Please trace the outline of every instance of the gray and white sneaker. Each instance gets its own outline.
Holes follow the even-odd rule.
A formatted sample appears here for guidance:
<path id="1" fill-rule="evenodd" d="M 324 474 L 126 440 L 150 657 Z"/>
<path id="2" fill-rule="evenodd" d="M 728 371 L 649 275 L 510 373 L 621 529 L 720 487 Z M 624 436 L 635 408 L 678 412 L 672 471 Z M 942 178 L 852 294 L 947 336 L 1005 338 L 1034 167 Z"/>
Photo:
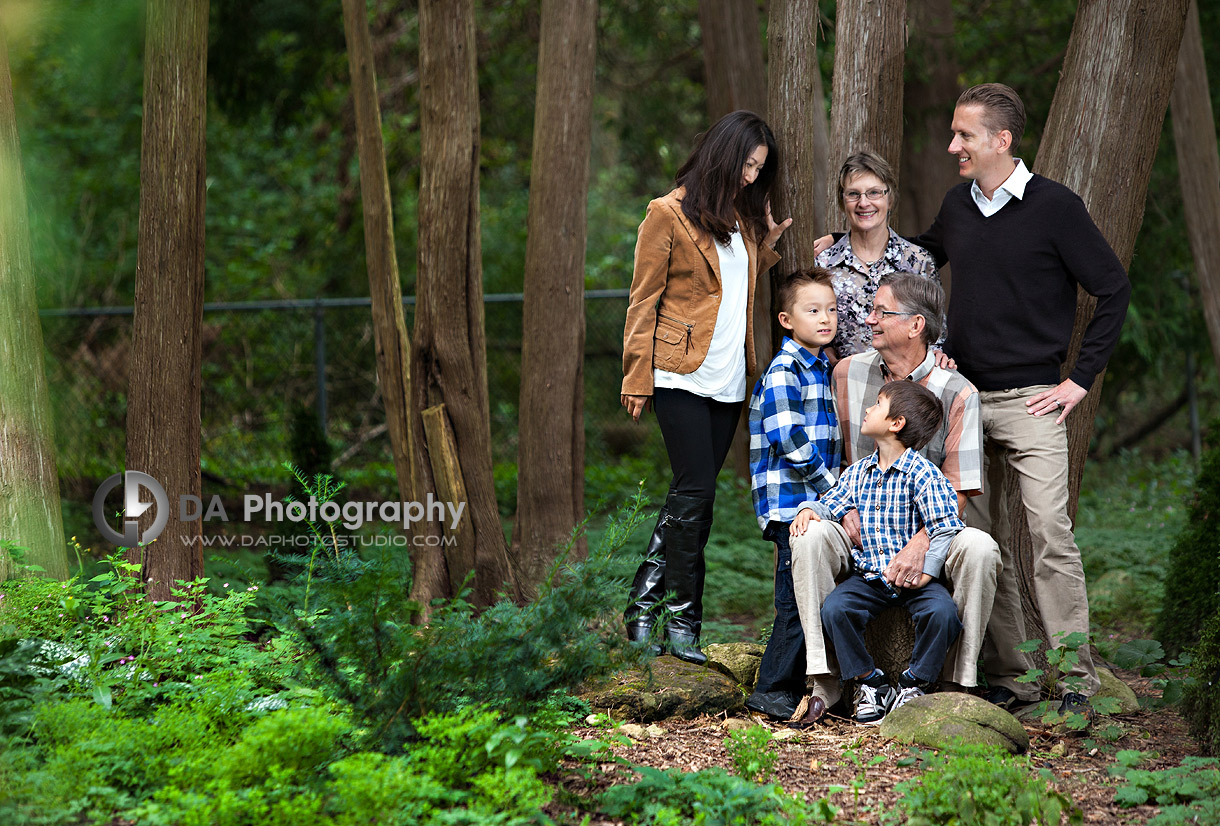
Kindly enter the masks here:
<path id="1" fill-rule="evenodd" d="M 908 686 L 900 684 L 897 690 L 895 699 L 890 709 L 891 712 L 899 708 L 914 698 L 926 695 L 925 692 L 920 686 Z"/>
<path id="2" fill-rule="evenodd" d="M 888 712 L 893 708 L 898 694 L 893 687 L 884 681 L 884 677 L 873 678 L 879 685 L 861 682 L 856 685 L 853 699 L 854 703 L 854 712 L 853 717 L 856 722 L 868 725 L 876 725 L 880 724 Z"/>

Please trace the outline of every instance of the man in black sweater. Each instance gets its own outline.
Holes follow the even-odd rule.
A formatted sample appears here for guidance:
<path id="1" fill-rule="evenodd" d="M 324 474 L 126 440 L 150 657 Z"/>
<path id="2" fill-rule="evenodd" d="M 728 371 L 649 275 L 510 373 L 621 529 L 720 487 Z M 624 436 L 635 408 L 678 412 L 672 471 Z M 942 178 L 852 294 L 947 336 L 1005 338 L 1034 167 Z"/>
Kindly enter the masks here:
<path id="1" fill-rule="evenodd" d="M 952 124 L 953 139 L 947 150 L 957 158 L 960 176 L 971 180 L 950 189 L 930 230 L 913 240 L 953 267 L 946 352 L 957 361 L 957 369 L 979 389 L 988 465 L 985 493 L 969 502 L 967 523 L 991 532 L 1001 545 L 1003 566 L 984 650 L 984 669 L 991 689 L 987 698 L 1002 705 L 1038 699 L 1036 686 L 1014 682 L 1032 663 L 1013 647 L 1023 641 L 1024 623 L 1003 482 L 1006 465 L 1016 468 L 1033 541 L 1035 598 L 1052 644 L 1060 645 L 1065 634 L 1090 631 L 1083 569 L 1068 515 L 1068 458 L 1065 420 L 1104 368 L 1118 340 L 1131 293 L 1125 271 L 1077 195 L 1063 185 L 1032 173 L 1013 155 L 1026 123 L 1023 103 L 1012 88 L 994 83 L 971 87 L 959 97 Z M 1060 683 L 1061 712 L 1088 713 L 1087 698 L 1100 687 L 1087 645 L 1080 647 L 1079 664 L 1065 675 L 1076 680 Z M 1073 329 L 1078 285 L 1097 298 L 1097 308 L 1086 330 L 1078 359 L 1066 381 L 1059 379 Z"/>

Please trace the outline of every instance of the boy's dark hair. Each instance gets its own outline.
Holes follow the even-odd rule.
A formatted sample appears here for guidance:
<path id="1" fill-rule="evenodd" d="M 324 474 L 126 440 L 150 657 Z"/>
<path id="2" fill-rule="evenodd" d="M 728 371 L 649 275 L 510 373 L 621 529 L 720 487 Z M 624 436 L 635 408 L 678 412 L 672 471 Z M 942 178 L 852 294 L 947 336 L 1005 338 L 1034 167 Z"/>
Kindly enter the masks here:
<path id="1" fill-rule="evenodd" d="M 817 284 L 829 287 L 834 293 L 832 273 L 828 269 L 821 267 L 813 267 L 808 269 L 799 270 L 787 276 L 780 284 L 777 295 L 777 302 L 780 311 L 791 313 L 797 292 L 801 287 L 811 284 Z"/>
<path id="2" fill-rule="evenodd" d="M 885 396 L 889 402 L 889 419 L 902 417 L 906 420 L 903 428 L 896 433 L 897 437 L 904 446 L 917 450 L 922 449 L 940 428 L 944 415 L 941 403 L 933 393 L 917 383 L 907 380 L 890 381 L 881 388 L 879 396 Z"/>
<path id="3" fill-rule="evenodd" d="M 1006 129 L 1012 136 L 1011 149 L 1014 154 L 1019 146 L 1026 122 L 1026 115 L 1023 103 L 1017 92 L 1007 85 L 997 83 L 987 83 L 974 86 L 961 93 L 956 106 L 977 105 L 983 107 L 983 122 L 994 135 Z"/>

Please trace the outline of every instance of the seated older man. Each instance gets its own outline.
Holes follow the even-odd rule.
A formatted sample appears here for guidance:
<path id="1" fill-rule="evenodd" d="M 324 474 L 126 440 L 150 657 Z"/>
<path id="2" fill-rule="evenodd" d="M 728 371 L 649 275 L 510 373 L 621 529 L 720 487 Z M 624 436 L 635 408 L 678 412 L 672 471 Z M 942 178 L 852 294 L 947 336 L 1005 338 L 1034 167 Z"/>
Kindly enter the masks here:
<path id="1" fill-rule="evenodd" d="M 878 391 L 888 381 L 905 379 L 917 382 L 939 397 L 945 413 L 942 427 L 921 453 L 944 472 L 957 493 L 959 510 L 964 510 L 967 498 L 983 491 L 982 442 L 978 394 L 973 385 L 954 370 L 938 366 L 930 343 L 938 340 L 942 327 L 944 296 L 937 282 L 900 273 L 881 280 L 868 320 L 874 349 L 840 360 L 834 371 L 835 394 L 844 440 L 845 466 L 874 451 L 873 439 L 860 433 L 865 410 L 876 402 Z M 853 511 L 841 523 L 815 522 L 804 535 L 792 538 L 792 570 L 797 602 L 807 646 L 807 672 L 813 683 L 806 723 L 815 720 L 840 698 L 842 689 L 830 662 L 820 620 L 821 603 L 849 571 L 851 545 L 860 546 L 860 518 Z M 947 688 L 960 689 L 977 685 L 977 665 L 1001 567 L 998 547 L 987 533 L 969 528 L 956 535 L 943 571 L 964 626 L 955 650 L 949 652 L 942 678 Z M 914 587 L 924 570 L 924 559 L 930 540 L 923 529 L 892 559 L 884 578 L 896 588 Z"/>

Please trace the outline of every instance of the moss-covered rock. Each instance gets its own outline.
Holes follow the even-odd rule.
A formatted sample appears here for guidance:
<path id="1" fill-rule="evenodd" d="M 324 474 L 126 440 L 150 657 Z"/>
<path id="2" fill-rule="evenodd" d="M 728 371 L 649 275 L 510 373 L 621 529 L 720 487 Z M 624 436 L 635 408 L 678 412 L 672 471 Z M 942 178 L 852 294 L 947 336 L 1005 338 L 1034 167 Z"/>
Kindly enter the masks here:
<path id="1" fill-rule="evenodd" d="M 588 687 L 579 694 L 594 710 L 608 712 L 614 719 L 641 722 L 649 722 L 677 717 L 690 719 L 705 714 L 735 713 L 743 708 L 744 694 L 736 681 L 715 669 L 690 664 L 668 655 L 653 660 L 648 668 L 627 670 L 608 681 Z"/>
<path id="2" fill-rule="evenodd" d="M 1011 714 L 984 700 L 964 693 L 948 692 L 918 697 L 888 715 L 882 723 L 881 734 L 904 744 L 914 744 L 929 748 L 941 749 L 957 743 L 995 745 L 1015 754 L 1026 752 L 1029 746 L 1029 738 L 1024 728 Z"/>
<path id="3" fill-rule="evenodd" d="M 754 643 L 709 644 L 702 649 L 708 657 L 708 665 L 733 679 L 747 691 L 752 690 L 757 678 L 759 668 L 764 651 L 764 646 Z"/>
<path id="4" fill-rule="evenodd" d="M 1123 714 L 1139 710 L 1139 701 L 1133 690 L 1125 683 L 1107 669 L 1098 667 L 1097 671 L 1101 684 L 1096 696 L 1112 698 L 1118 701 L 1120 707 L 1116 713 Z"/>

